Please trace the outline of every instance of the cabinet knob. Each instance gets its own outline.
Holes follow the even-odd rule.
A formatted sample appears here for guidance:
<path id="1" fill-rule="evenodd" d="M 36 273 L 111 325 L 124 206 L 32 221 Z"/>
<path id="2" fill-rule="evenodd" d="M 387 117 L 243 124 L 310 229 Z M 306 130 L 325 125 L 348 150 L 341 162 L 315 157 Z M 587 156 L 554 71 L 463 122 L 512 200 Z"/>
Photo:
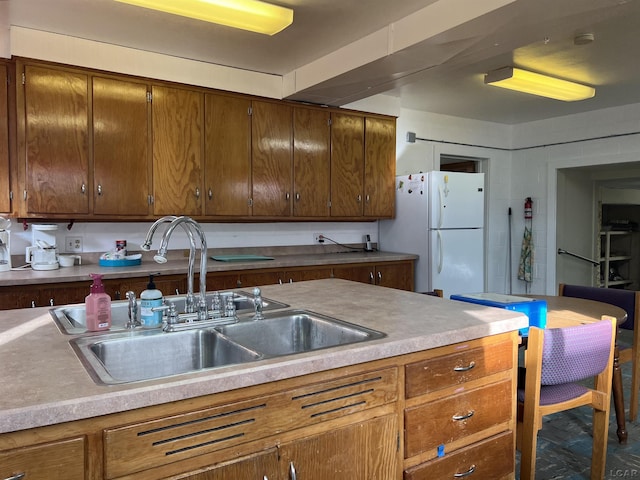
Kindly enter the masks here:
<path id="1" fill-rule="evenodd" d="M 361 195 L 357 195 L 357 201 L 359 204 L 362 200 L 362 196 Z"/>
<path id="2" fill-rule="evenodd" d="M 365 200 L 366 203 L 369 203 L 370 201 L 370 195 L 366 195 Z"/>
<path id="3" fill-rule="evenodd" d="M 210 187 L 208 190 L 208 199 L 211 200 L 212 200 L 213 194 L 212 190 Z"/>
<path id="4" fill-rule="evenodd" d="M 81 186 L 81 193 L 84 194 L 86 193 L 86 186 L 84 182 L 83 182 Z"/>
<path id="5" fill-rule="evenodd" d="M 378 282 L 381 283 L 382 279 L 382 275 L 380 271 L 378 271 L 377 274 L 378 278 Z"/>
<path id="6" fill-rule="evenodd" d="M 24 478 L 25 477 L 25 473 L 16 473 L 18 474 L 14 474 L 11 476 L 6 478 L 5 480 L 20 480 Z"/>
<path id="7" fill-rule="evenodd" d="M 200 197 L 200 190 L 201 189 L 197 188 L 195 190 L 195 196 L 198 200 Z"/>
<path id="8" fill-rule="evenodd" d="M 287 201 L 290 200 L 290 194 L 291 193 L 287 192 L 286 191 L 285 198 Z"/>
<path id="9" fill-rule="evenodd" d="M 468 371 L 474 368 L 475 367 L 475 363 L 476 362 L 472 361 L 466 366 L 458 366 L 453 368 L 454 371 L 457 372 L 463 372 Z"/>
<path id="10" fill-rule="evenodd" d="M 296 201 L 300 201 L 300 197 L 301 198 L 299 193 L 296 193 L 295 197 Z"/>
<path id="11" fill-rule="evenodd" d="M 472 410 L 471 409 L 468 413 L 459 415 L 453 415 L 452 418 L 453 420 L 458 421 L 462 421 L 472 417 L 473 416 L 475 412 Z"/>
<path id="12" fill-rule="evenodd" d="M 373 272 L 370 272 L 370 283 L 372 283 L 373 285 L 374 281 L 374 276 Z"/>
<path id="13" fill-rule="evenodd" d="M 101 184 L 98 184 L 97 189 L 97 193 L 100 197 L 102 194 L 102 189 Z"/>
<path id="14" fill-rule="evenodd" d="M 289 474 L 290 480 L 297 480 L 297 476 L 293 461 L 292 463 L 291 461 L 290 463 L 289 470 Z"/>
<path id="15" fill-rule="evenodd" d="M 474 473 L 476 468 L 476 466 L 474 463 L 466 472 L 456 473 L 452 476 L 455 478 L 463 478 L 468 476 Z"/>

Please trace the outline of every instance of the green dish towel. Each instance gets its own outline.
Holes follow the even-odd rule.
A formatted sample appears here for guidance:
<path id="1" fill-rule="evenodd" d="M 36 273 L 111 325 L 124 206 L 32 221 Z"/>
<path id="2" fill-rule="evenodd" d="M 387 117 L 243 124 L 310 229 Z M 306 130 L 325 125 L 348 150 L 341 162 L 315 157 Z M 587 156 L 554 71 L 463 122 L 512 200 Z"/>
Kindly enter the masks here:
<path id="1" fill-rule="evenodd" d="M 237 254 L 239 255 L 223 255 L 211 256 L 210 258 L 217 261 L 230 262 L 255 261 L 275 260 L 271 257 L 258 255 L 245 254 L 247 255 Z"/>

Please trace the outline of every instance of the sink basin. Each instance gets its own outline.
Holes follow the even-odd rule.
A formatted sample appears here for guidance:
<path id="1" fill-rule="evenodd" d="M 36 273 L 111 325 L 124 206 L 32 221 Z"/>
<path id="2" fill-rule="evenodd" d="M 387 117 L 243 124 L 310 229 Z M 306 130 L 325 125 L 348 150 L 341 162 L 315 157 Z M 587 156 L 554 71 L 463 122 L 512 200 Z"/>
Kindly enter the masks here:
<path id="1" fill-rule="evenodd" d="M 383 333 L 336 319 L 305 310 L 293 310 L 289 311 L 266 314 L 264 320 L 256 321 L 247 321 L 225 326 L 215 327 L 216 330 L 235 342 L 270 357 L 304 352 L 367 341 L 384 337 Z"/>
<path id="2" fill-rule="evenodd" d="M 211 329 L 196 329 L 166 334 L 160 330 L 105 334 L 81 337 L 71 340 L 71 345 L 95 381 L 105 384 L 127 383 L 164 377 L 252 361 L 262 358 L 260 354 L 233 342 Z"/>
<path id="3" fill-rule="evenodd" d="M 270 358 L 367 341 L 385 337 L 383 333 L 306 310 L 286 310 L 265 314 L 265 319 L 256 321 L 248 317 L 234 324 L 210 328 L 202 328 L 166 333 L 159 329 L 148 331 L 138 329 L 133 331 L 87 335 L 73 339 L 69 342 L 85 367 L 96 382 L 104 384 L 117 384 L 147 380 L 249 362 L 265 358 Z"/>
<path id="4" fill-rule="evenodd" d="M 86 314 L 84 304 L 76 304 L 52 308 L 50 312 L 60 330 L 64 333 L 73 335 L 86 333 Z M 110 331 L 113 332 L 125 331 L 125 326 L 128 320 L 128 300 L 112 301 L 112 325 Z M 219 292 L 223 299 L 229 295 L 233 295 L 236 306 L 237 315 L 252 314 L 254 311 L 254 295 L 244 292 Z M 263 297 L 263 311 L 285 308 L 289 306 L 288 305 Z M 175 296 L 167 296 L 165 299 L 174 303 L 178 312 L 184 312 L 186 296 L 181 295 Z M 210 304 L 213 292 L 207 292 L 207 303 Z"/>

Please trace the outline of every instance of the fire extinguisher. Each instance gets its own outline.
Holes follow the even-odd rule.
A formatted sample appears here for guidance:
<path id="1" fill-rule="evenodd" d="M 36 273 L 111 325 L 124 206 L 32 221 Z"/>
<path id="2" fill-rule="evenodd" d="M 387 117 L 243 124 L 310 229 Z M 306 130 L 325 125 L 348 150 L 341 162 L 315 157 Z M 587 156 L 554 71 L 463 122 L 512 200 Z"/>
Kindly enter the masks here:
<path id="1" fill-rule="evenodd" d="M 525 200 L 524 207 L 524 218 L 527 220 L 532 219 L 532 201 L 531 197 L 527 197 Z"/>

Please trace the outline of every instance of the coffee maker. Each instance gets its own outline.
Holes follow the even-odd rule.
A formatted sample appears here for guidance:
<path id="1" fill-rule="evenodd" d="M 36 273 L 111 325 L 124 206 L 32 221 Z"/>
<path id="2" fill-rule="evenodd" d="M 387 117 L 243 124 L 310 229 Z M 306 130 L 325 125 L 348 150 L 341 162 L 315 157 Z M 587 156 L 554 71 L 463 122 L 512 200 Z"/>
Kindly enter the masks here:
<path id="1" fill-rule="evenodd" d="M 10 232 L 8 231 L 11 223 L 10 220 L 0 217 L 0 272 L 3 272 L 11 270 L 11 261 L 10 238 Z"/>
<path id="2" fill-rule="evenodd" d="M 27 247 L 25 261 L 30 264 L 33 270 L 53 270 L 59 268 L 58 257 L 58 253 L 56 245 L 56 233 L 58 226 L 54 224 L 42 224 L 38 225 L 32 225 L 32 246 Z"/>

